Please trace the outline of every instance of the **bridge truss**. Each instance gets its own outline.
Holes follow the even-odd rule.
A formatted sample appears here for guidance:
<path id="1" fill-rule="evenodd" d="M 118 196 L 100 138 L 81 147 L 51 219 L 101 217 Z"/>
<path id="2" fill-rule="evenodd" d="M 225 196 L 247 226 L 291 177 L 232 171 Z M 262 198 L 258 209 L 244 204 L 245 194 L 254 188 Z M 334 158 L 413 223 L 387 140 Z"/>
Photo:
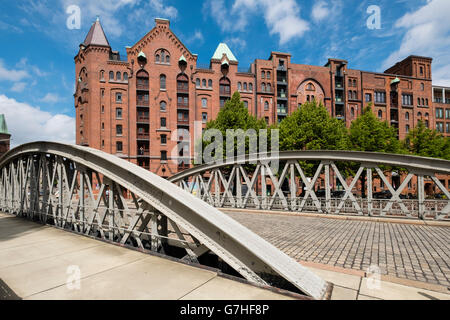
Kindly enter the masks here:
<path id="1" fill-rule="evenodd" d="M 450 176 L 450 161 L 420 157 L 388 154 L 340 151 L 304 151 L 302 152 L 282 152 L 274 156 L 266 154 L 248 156 L 244 159 L 234 159 L 221 163 L 207 164 L 184 171 L 171 177 L 169 180 L 217 208 L 245 208 L 265 210 L 280 210 L 296 212 L 314 212 L 332 214 L 345 214 L 415 218 L 448 219 L 450 211 L 450 194 L 439 179 L 439 175 Z M 382 181 L 389 191 L 387 199 L 374 199 L 373 184 L 375 179 Z M 446 198 L 439 200 L 427 199 L 425 184 L 431 184 L 439 189 Z M 355 194 L 357 183 L 362 176 L 366 192 L 366 197 L 357 197 Z M 389 178 L 393 172 L 404 180 L 395 188 Z M 323 180 L 323 196 L 317 196 L 316 186 L 319 179 Z M 413 180 L 416 187 L 411 200 L 403 195 L 411 189 Z M 340 182 L 342 189 L 338 197 L 334 197 L 337 183 L 333 180 Z M 279 161 L 279 169 L 276 175 L 271 166 L 275 161 Z M 312 176 L 308 178 L 306 169 L 312 172 Z"/>
<path id="2" fill-rule="evenodd" d="M 224 271 L 231 270 L 253 283 L 264 285 L 272 285 L 294 291 L 298 291 L 318 300 L 329 297 L 331 285 L 249 230 L 205 202 L 171 183 L 129 162 L 98 150 L 77 146 L 46 142 L 36 142 L 20 146 L 10 151 L 0 159 L 0 210 L 82 234 L 96 237 L 122 245 L 127 245 L 182 259 L 188 262 L 219 266 Z"/>

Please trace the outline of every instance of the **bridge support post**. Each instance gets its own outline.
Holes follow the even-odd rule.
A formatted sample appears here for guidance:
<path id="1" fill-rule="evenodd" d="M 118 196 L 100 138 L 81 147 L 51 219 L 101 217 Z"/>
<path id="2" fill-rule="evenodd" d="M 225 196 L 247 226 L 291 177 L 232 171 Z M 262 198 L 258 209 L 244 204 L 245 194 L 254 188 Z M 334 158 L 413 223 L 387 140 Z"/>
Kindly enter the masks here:
<path id="1" fill-rule="evenodd" d="M 417 188 L 419 205 L 419 210 L 418 214 L 420 219 L 424 220 L 425 218 L 425 195 L 424 180 L 424 176 L 423 174 L 419 174 L 417 175 L 418 179 L 418 184 Z"/>
<path id="2" fill-rule="evenodd" d="M 325 186 L 326 206 L 326 213 L 329 214 L 331 213 L 331 201 L 330 174 L 330 163 L 325 162 Z"/>
<path id="3" fill-rule="evenodd" d="M 373 216 L 373 189 L 372 172 L 372 168 L 367 168 L 367 198 L 368 214 L 369 216 Z"/>

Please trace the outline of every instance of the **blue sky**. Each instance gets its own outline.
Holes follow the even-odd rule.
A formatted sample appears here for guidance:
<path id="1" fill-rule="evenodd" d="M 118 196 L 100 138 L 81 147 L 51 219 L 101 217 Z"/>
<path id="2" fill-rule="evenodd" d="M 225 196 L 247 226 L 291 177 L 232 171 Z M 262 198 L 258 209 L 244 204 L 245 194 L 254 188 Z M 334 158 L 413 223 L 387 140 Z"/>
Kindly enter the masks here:
<path id="1" fill-rule="evenodd" d="M 255 58 L 267 59 L 271 51 L 290 52 L 294 63 L 324 65 L 329 57 L 348 59 L 350 68 L 372 71 L 382 71 L 387 67 L 410 54 L 424 55 L 434 57 L 433 67 L 434 83 L 450 86 L 450 19 L 446 16 L 450 9 L 450 0 L 372 0 L 368 1 L 352 0 L 215 0 L 195 1 L 167 0 L 34 0 L 2 1 L 0 5 L 0 40 L 3 45 L 0 54 L 0 114 L 5 112 L 14 145 L 38 139 L 74 142 L 74 120 L 73 91 L 75 78 L 73 58 L 98 14 L 112 48 L 125 53 L 125 46 L 134 44 L 154 26 L 154 17 L 170 18 L 172 29 L 192 52 L 199 54 L 199 62 L 207 64 L 219 42 L 226 42 L 239 60 L 240 67 L 247 68 Z M 81 11 L 81 25 L 79 30 L 66 28 L 67 17 L 66 8 L 71 5 L 78 5 Z M 379 5 L 381 17 L 381 29 L 369 29 L 366 22 L 370 15 L 366 9 L 371 5 Z"/>

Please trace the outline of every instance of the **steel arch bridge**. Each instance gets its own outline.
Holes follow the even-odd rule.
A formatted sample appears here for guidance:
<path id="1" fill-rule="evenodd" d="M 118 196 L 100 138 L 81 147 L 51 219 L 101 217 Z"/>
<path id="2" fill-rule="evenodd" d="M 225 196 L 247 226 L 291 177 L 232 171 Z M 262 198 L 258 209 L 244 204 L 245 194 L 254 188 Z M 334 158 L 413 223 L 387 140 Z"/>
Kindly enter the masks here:
<path id="1" fill-rule="evenodd" d="M 450 174 L 450 161 L 422 157 L 377 153 L 342 151 L 293 151 L 274 154 L 257 154 L 239 158 L 229 159 L 225 162 L 201 165 L 176 174 L 169 179 L 197 197 L 218 208 L 247 208 L 263 210 L 280 210 L 296 212 L 314 212 L 332 214 L 346 214 L 391 217 L 400 217 L 441 220 L 450 218 L 450 193 L 436 176 Z M 448 199 L 434 200 L 426 199 L 425 182 L 433 183 Z M 373 190 L 374 178 L 380 179 L 388 189 L 389 193 L 386 199 L 376 199 Z M 386 172 L 393 168 L 400 168 L 404 179 L 396 189 L 389 181 Z M 367 197 L 356 197 L 352 191 L 362 175 L 367 181 Z M 413 180 L 417 181 L 416 194 L 410 199 L 405 199 L 402 193 Z M 338 197 L 333 197 L 334 191 L 330 183 L 332 177 L 339 181 L 343 189 Z M 342 172 L 342 163 L 352 166 L 355 174 L 345 177 Z M 323 196 L 317 196 L 315 189 L 316 182 L 320 179 L 324 180 Z M 304 167 L 309 164 L 316 167 L 312 177 L 307 177 Z M 270 165 L 274 161 L 279 161 L 279 174 L 274 173 Z"/>
<path id="2" fill-rule="evenodd" d="M 6 212 L 75 232 L 96 237 L 122 245 L 128 245 L 181 259 L 189 262 L 217 266 L 236 272 L 249 281 L 261 285 L 271 285 L 302 293 L 316 299 L 330 298 L 332 286 L 288 256 L 258 236 L 218 210 L 172 183 L 152 173 L 129 162 L 98 150 L 79 146 L 48 142 L 35 142 L 22 145 L 10 151 L 0 159 L 0 210 Z"/>

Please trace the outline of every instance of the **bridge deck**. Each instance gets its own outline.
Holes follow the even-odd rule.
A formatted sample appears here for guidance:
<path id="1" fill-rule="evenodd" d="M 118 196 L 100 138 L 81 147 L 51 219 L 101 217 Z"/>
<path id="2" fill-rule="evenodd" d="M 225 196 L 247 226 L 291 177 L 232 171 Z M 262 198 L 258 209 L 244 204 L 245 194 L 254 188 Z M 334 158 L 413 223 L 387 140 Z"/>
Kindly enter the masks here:
<path id="1" fill-rule="evenodd" d="M 308 262 L 340 268 L 358 270 L 366 273 L 369 266 L 374 265 L 379 267 L 382 275 L 426 283 L 450 288 L 450 224 L 446 222 L 438 222 L 436 226 L 415 224 L 411 219 L 403 223 L 381 222 L 374 221 L 373 218 L 363 218 L 358 220 L 330 219 L 323 217 L 308 217 L 299 215 L 270 213 L 256 213 L 242 209 L 228 210 L 224 209 L 230 216 L 296 260 L 303 262 Z"/>
<path id="2" fill-rule="evenodd" d="M 17 296 L 23 299 L 194 299 L 271 299 L 290 299 L 290 297 L 272 291 L 224 278 L 213 271 L 190 266 L 106 243 L 0 213 L 0 300 L 5 292 L 5 284 Z M 72 265 L 80 270 L 80 289 L 68 289 L 67 280 L 75 274 Z"/>

